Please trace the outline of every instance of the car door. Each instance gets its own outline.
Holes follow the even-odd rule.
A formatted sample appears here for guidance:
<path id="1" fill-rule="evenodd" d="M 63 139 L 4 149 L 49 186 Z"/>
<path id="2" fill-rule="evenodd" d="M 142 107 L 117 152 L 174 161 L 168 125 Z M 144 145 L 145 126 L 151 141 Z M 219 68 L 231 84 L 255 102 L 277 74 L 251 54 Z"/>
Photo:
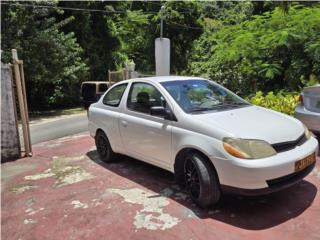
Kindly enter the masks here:
<path id="1" fill-rule="evenodd" d="M 150 115 L 150 107 L 155 106 L 161 106 L 168 107 L 165 99 L 157 88 L 149 83 L 141 82 L 133 82 L 128 95 L 126 106 L 123 112 L 120 116 L 119 127 L 124 147 L 128 155 L 159 166 L 168 169 L 171 165 L 171 134 L 172 128 L 170 120 L 166 120 L 160 117 Z"/>
<path id="2" fill-rule="evenodd" d="M 122 83 L 111 88 L 103 97 L 99 103 L 95 104 L 90 108 L 89 113 L 89 128 L 91 135 L 95 135 L 98 128 L 103 130 L 107 136 L 114 152 L 123 153 L 123 148 L 119 130 L 118 126 L 119 118 L 121 112 L 120 108 L 120 104 L 127 87 L 128 83 Z"/>

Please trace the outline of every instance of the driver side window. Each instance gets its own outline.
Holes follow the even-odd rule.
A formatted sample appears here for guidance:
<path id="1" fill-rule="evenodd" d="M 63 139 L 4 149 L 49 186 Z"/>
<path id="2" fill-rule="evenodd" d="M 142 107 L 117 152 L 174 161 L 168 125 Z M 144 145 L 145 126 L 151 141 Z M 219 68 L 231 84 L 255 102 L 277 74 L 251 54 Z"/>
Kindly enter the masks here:
<path id="1" fill-rule="evenodd" d="M 155 106 L 159 106 L 166 107 L 166 102 L 164 98 L 158 90 L 153 86 L 149 84 L 145 83 L 133 83 L 130 90 L 128 98 L 127 105 L 128 109 L 143 113 L 150 114 L 150 108 Z"/>

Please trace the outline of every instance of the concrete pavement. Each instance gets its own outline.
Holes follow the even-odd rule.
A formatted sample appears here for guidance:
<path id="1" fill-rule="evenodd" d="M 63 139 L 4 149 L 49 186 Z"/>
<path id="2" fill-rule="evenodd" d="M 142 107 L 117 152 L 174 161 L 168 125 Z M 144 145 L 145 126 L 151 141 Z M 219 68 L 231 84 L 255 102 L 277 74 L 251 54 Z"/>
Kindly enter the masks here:
<path id="1" fill-rule="evenodd" d="M 318 156 L 316 168 L 304 181 L 286 190 L 266 196 L 256 197 L 224 196 L 218 205 L 206 210 L 199 209 L 173 181 L 173 175 L 168 172 L 136 160 L 122 157 L 112 164 L 105 164 L 98 159 L 93 140 L 86 134 L 81 134 L 34 145 L 34 156 L 3 164 L 1 180 L 2 188 L 1 215 L 2 239 L 169 239 L 289 239 L 320 239 L 320 197 L 319 193 L 320 183 L 320 160 Z"/>

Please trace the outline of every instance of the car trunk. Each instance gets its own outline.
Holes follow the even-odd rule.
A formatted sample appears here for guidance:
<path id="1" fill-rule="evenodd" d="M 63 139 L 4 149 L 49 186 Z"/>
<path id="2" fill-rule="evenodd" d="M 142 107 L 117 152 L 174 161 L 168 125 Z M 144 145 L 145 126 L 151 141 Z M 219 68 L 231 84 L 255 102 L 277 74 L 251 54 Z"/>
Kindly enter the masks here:
<path id="1" fill-rule="evenodd" d="M 303 101 L 305 108 L 309 110 L 309 111 L 316 112 L 320 113 L 320 85 L 316 85 L 316 86 L 304 88 L 303 93 Z"/>

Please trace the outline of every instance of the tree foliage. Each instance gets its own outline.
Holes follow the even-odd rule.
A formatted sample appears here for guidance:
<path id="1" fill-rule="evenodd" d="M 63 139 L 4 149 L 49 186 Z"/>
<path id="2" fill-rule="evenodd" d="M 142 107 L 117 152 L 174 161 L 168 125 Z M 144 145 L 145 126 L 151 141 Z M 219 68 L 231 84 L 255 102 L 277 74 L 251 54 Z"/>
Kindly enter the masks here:
<path id="1" fill-rule="evenodd" d="M 317 82 L 320 78 L 320 10 L 318 2 L 289 3 L 268 1 L 264 2 L 242 1 L 153 1 L 37 1 L 23 2 L 6 2 L 1 7 L 1 20 L 2 61 L 11 62 L 11 48 L 17 48 L 20 58 L 24 61 L 28 99 L 31 110 L 46 109 L 78 105 L 80 83 L 84 80 L 106 80 L 108 70 L 120 70 L 126 61 L 133 60 L 139 72 L 154 74 L 155 68 L 154 40 L 160 35 L 160 8 L 164 5 L 164 36 L 171 39 L 171 74 L 188 74 L 208 77 L 243 95 L 251 94 L 258 90 L 267 91 L 282 89 L 295 90 L 309 82 Z M 89 11 L 97 9 L 101 11 Z"/>
<path id="2" fill-rule="evenodd" d="M 176 74 L 181 72 L 186 69 L 189 56 L 193 41 L 201 35 L 202 31 L 202 27 L 199 21 L 200 15 L 200 10 L 198 2 L 174 2 L 170 1 L 166 2 L 136 2 L 127 2 L 116 8 L 122 10 L 129 10 L 126 14 L 116 15 L 117 17 L 113 18 L 112 29 L 113 35 L 118 37 L 122 46 L 117 53 L 120 60 L 124 60 L 132 59 L 136 64 L 138 70 L 142 72 L 154 73 L 155 69 L 155 39 L 160 37 L 160 9 L 162 5 L 166 8 L 163 13 L 164 19 L 164 25 L 163 36 L 171 39 L 171 72 Z M 118 60 L 117 64 L 124 64 Z"/>
<path id="3" fill-rule="evenodd" d="M 115 56 L 120 48 L 120 41 L 118 37 L 113 35 L 112 26 L 116 14 L 112 13 L 115 8 L 124 4 L 122 3 L 113 3 L 97 1 L 85 1 L 81 2 L 77 1 L 58 1 L 58 7 L 85 9 L 94 9 L 107 10 L 111 11 L 108 15 L 107 13 L 83 11 L 63 10 L 63 14 L 56 15 L 57 19 L 61 21 L 72 17 L 73 21 L 62 27 L 62 31 L 67 34 L 70 33 L 74 33 L 76 39 L 83 50 L 83 57 L 89 68 L 89 74 L 87 80 L 99 81 L 103 81 L 107 80 L 107 74 L 109 69 L 115 69 L 118 60 Z"/>
<path id="4" fill-rule="evenodd" d="M 200 75 L 208 77 L 222 83 L 232 89 L 244 95 L 254 92 L 258 89 L 266 91 L 274 89 L 284 89 L 296 90 L 306 82 L 312 78 L 320 79 L 320 69 L 319 65 L 320 59 L 320 10 L 319 6 L 313 7 L 306 7 L 299 5 L 291 6 L 289 13 L 284 13 L 281 9 L 277 8 L 270 12 L 254 16 L 250 19 L 239 24 L 224 27 L 216 31 L 207 30 L 194 44 L 192 58 L 189 63 L 189 72 L 194 75 Z"/>
<path id="5" fill-rule="evenodd" d="M 33 110 L 53 108 L 64 106 L 74 106 L 78 101 L 78 94 L 81 80 L 85 77 L 88 69 L 82 58 L 82 49 L 77 42 L 73 33 L 64 33 L 60 29 L 74 19 L 71 17 L 67 18 L 59 22 L 52 16 L 55 10 L 35 8 L 24 8 L 13 6 L 3 5 L 1 10 L 2 14 L 1 18 L 2 22 L 1 36 L 3 53 L 2 58 L 2 62 L 11 62 L 11 49 L 14 48 L 18 49 L 19 58 L 24 61 L 27 96 L 30 107 Z"/>

